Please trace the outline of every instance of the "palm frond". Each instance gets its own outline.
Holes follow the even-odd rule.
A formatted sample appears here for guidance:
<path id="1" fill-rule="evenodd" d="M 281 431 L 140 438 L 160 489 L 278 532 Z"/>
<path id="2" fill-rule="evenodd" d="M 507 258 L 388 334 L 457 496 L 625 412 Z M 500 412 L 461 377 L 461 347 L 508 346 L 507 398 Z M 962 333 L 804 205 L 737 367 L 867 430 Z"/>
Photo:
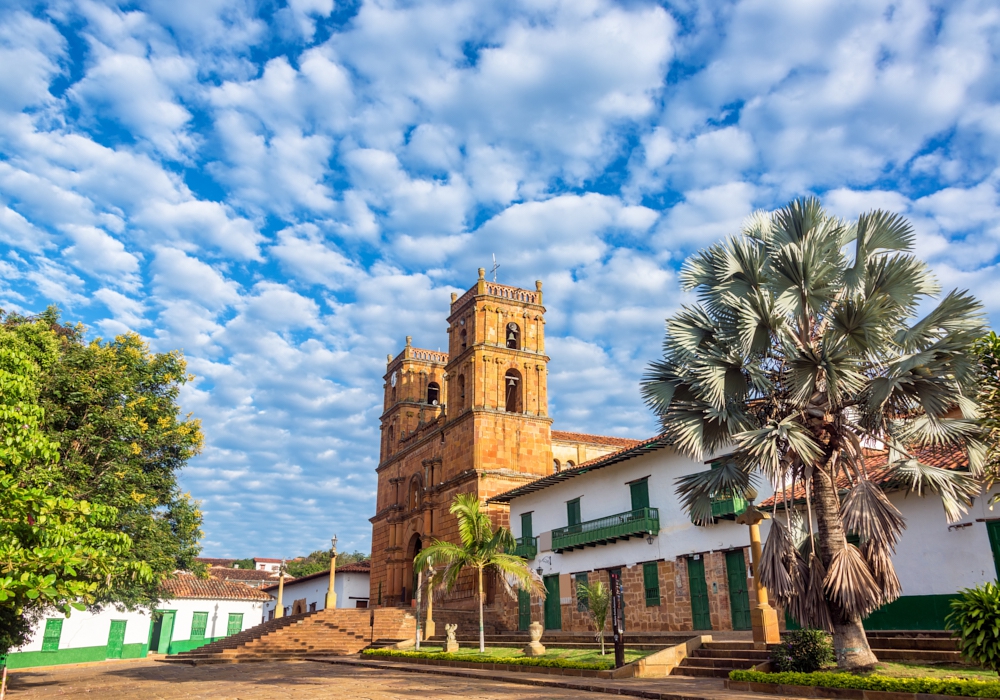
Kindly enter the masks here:
<path id="1" fill-rule="evenodd" d="M 764 545 L 759 570 L 762 584 L 780 605 L 781 601 L 786 604 L 796 593 L 793 581 L 786 565 L 794 556 L 795 548 L 784 525 L 776 520 L 772 520 L 769 533 Z"/>
<path id="2" fill-rule="evenodd" d="M 727 496 L 744 496 L 751 484 L 751 477 L 748 469 L 734 460 L 726 460 L 715 468 L 679 477 L 675 481 L 684 509 L 690 514 L 693 521 L 699 524 L 708 524 L 712 523 L 711 502 L 713 498 Z"/>
<path id="3" fill-rule="evenodd" d="M 817 629 L 821 629 L 831 633 L 834 632 L 832 618 L 825 594 L 825 582 L 827 573 L 819 556 L 815 552 L 810 552 L 807 568 L 808 572 L 808 582 L 806 586 L 801 607 L 802 611 L 800 621 L 803 625 Z"/>
<path id="4" fill-rule="evenodd" d="M 863 557 L 867 562 L 882 596 L 879 602 L 880 606 L 890 603 L 900 597 L 902 589 L 892 563 L 890 549 L 876 539 L 871 539 L 864 542 L 861 549 Z"/>
<path id="5" fill-rule="evenodd" d="M 883 595 L 859 550 L 853 545 L 847 543 L 844 547 L 834 553 L 826 576 L 823 583 L 826 596 L 837 605 L 847 616 L 863 618 L 878 607 Z"/>
<path id="6" fill-rule="evenodd" d="M 898 479 L 909 486 L 910 491 L 922 496 L 925 491 L 935 492 L 941 498 L 942 504 L 949 522 L 957 522 L 972 504 L 972 499 L 980 492 L 980 485 L 971 475 L 926 464 L 914 458 L 908 458 L 889 465 Z"/>
<path id="7" fill-rule="evenodd" d="M 892 548 L 905 526 L 905 520 L 900 512 L 888 499 L 880 488 L 869 479 L 861 479 L 851 489 L 841 505 L 841 514 L 843 525 L 846 531 L 856 533 L 864 540 L 873 540 L 888 548 Z"/>

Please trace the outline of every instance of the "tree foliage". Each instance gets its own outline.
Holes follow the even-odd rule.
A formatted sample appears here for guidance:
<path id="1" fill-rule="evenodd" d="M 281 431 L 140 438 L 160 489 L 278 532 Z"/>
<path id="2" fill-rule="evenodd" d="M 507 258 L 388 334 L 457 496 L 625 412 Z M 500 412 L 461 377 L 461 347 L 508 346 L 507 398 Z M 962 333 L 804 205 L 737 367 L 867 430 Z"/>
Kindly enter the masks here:
<path id="1" fill-rule="evenodd" d="M 127 333 L 110 340 L 86 341 L 84 327 L 61 324 L 57 309 L 51 308 L 36 318 L 3 315 L 0 342 L 20 346 L 40 369 L 37 384 L 38 428 L 54 444 L 58 444 L 58 461 L 25 460 L 10 472 L 26 490 L 39 489 L 91 504 L 95 517 L 102 518 L 133 543 L 129 551 L 119 554 L 126 566 L 95 592 L 94 605 L 113 603 L 131 607 L 155 605 L 162 580 L 178 569 L 196 569 L 193 559 L 199 553 L 201 514 L 191 496 L 179 490 L 177 472 L 200 450 L 203 441 L 199 422 L 181 414 L 177 403 L 180 387 L 190 379 L 180 352 L 153 353 L 137 334 Z M 151 572 L 150 576 L 131 575 L 140 564 Z"/>
<path id="2" fill-rule="evenodd" d="M 610 607 L 611 598 L 609 586 L 598 580 L 591 582 L 577 584 L 577 594 L 578 598 L 585 601 L 588 613 L 597 638 L 600 642 L 602 657 L 605 653 L 604 630 Z"/>
<path id="3" fill-rule="evenodd" d="M 297 578 L 329 570 L 332 550 L 317 550 L 304 557 L 291 560 L 286 563 L 285 571 L 288 575 Z M 370 560 L 369 556 L 360 552 L 356 551 L 351 553 L 337 553 L 337 568 L 351 564 Z"/>
<path id="4" fill-rule="evenodd" d="M 414 569 L 425 570 L 429 567 L 437 568 L 430 583 L 435 586 L 444 585 L 449 591 L 453 588 L 463 570 L 472 569 L 476 573 L 478 585 L 480 651 L 485 652 L 483 616 L 484 591 L 483 586 L 483 572 L 488 569 L 497 571 L 505 592 L 514 598 L 516 589 L 520 588 L 537 594 L 543 590 L 541 583 L 523 558 L 507 553 L 515 549 L 516 541 L 508 528 L 502 526 L 494 528 L 487 513 L 482 510 L 476 494 L 458 494 L 450 507 L 449 512 L 457 517 L 461 545 L 437 539 L 418 553 L 414 560 Z"/>
<path id="5" fill-rule="evenodd" d="M 991 485 L 1000 481 L 1000 339 L 994 331 L 975 342 L 975 350 L 980 362 L 981 380 L 979 386 L 978 401 L 982 416 L 982 423 L 986 431 L 985 441 L 987 448 L 984 470 L 987 483 Z"/>
<path id="6" fill-rule="evenodd" d="M 1000 589 L 995 583 L 987 582 L 974 588 L 961 591 L 959 597 L 951 601 L 951 612 L 945 617 L 946 626 L 959 634 L 961 638 L 961 652 L 967 659 L 983 667 L 1000 673 Z"/>
<path id="7" fill-rule="evenodd" d="M 807 527 L 819 526 L 806 558 L 797 554 L 787 521 L 773 521 L 760 572 L 769 592 L 804 625 L 833 631 L 842 666 L 874 664 L 859 619 L 900 594 L 890 555 L 905 522 L 869 474 L 865 445 L 884 444 L 889 448 L 888 473 L 895 487 L 938 493 L 949 519 L 957 519 L 980 488 L 986 454 L 976 401 L 978 363 L 970 348 L 983 331 L 982 305 L 966 292 L 951 291 L 921 319 L 916 310 L 940 291 L 927 266 L 912 255 L 913 230 L 897 215 L 875 210 L 850 223 L 827 215 L 816 199 L 801 199 L 771 214 L 759 212 L 749 218 L 741 233 L 694 255 L 683 268 L 682 282 L 699 300 L 668 319 L 663 358 L 650 364 L 642 390 L 678 449 L 694 457 L 728 451 L 721 467 L 678 480 L 680 497 L 696 522 L 710 523 L 712 498 L 733 493 L 745 495 L 757 473 L 776 486 L 804 485 Z M 921 461 L 920 454 L 936 447 L 966 452 L 971 472 L 943 469 Z M 861 549 L 847 543 L 848 531 L 861 535 Z"/>

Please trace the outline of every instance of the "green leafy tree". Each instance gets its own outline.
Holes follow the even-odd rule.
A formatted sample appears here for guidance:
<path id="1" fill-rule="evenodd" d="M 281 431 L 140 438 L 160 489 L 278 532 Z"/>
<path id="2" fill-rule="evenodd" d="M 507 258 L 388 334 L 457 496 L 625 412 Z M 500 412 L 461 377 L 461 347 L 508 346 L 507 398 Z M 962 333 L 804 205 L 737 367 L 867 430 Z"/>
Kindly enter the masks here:
<path id="1" fill-rule="evenodd" d="M 577 597 L 585 601 L 589 617 L 597 638 L 600 642 L 602 657 L 605 653 L 604 630 L 610 607 L 611 598 L 609 586 L 598 580 L 591 582 L 577 584 Z"/>
<path id="2" fill-rule="evenodd" d="M 875 663 L 860 620 L 872 611 L 898 597 L 900 590 L 890 556 L 905 520 L 867 473 L 865 445 L 881 442 L 891 450 L 887 470 L 894 483 L 921 494 L 926 490 L 939 494 L 949 520 L 958 518 L 979 490 L 986 452 L 976 403 L 978 363 L 970 348 L 984 332 L 982 306 L 966 292 L 951 291 L 925 317 L 917 319 L 917 307 L 940 292 L 927 266 L 912 255 L 913 228 L 898 215 L 875 210 L 849 223 L 825 214 L 817 199 L 801 199 L 772 214 L 754 213 L 740 233 L 691 257 L 682 271 L 682 283 L 699 301 L 668 319 L 663 358 L 649 365 L 643 393 L 678 449 L 696 458 L 729 451 L 720 467 L 679 479 L 678 490 L 695 523 L 710 523 L 713 497 L 746 494 L 756 473 L 777 486 L 803 484 L 809 531 L 818 526 L 805 558 L 795 552 L 789 521 L 774 520 L 763 555 L 761 577 L 769 592 L 805 626 L 832 631 L 841 667 L 865 667 Z M 965 449 L 972 473 L 942 469 L 919 461 L 919 449 L 939 446 Z M 848 532 L 860 535 L 861 549 L 846 542 Z"/>
<path id="3" fill-rule="evenodd" d="M 42 486 L 26 485 L 15 473 L 57 474 L 59 467 L 59 445 L 44 434 L 45 412 L 37 403 L 43 366 L 54 362 L 53 344 L 32 347 L 16 336 L 0 331 L 0 656 L 26 642 L 33 623 L 44 609 L 56 608 L 68 615 L 72 608 L 83 609 L 103 596 L 113 595 L 110 582 L 126 579 L 148 582 L 153 576 L 147 564 L 130 558 L 131 538 L 118 530 L 116 509 L 65 496 L 55 480 Z"/>
<path id="4" fill-rule="evenodd" d="M 42 488 L 99 506 L 113 508 L 116 527 L 131 539 L 133 545 L 125 556 L 132 564 L 145 563 L 154 574 L 147 578 L 124 575 L 97 593 L 96 604 L 113 603 L 130 607 L 153 606 L 158 599 L 161 582 L 177 569 L 194 570 L 200 544 L 202 516 L 195 501 L 178 487 L 177 473 L 202 447 L 200 422 L 180 413 L 177 401 L 181 386 L 190 379 L 180 352 L 152 353 L 137 334 L 127 333 L 110 340 L 85 341 L 85 328 L 60 323 L 57 309 L 51 308 L 36 318 L 5 315 L 0 333 L 11 342 L 18 342 L 39 361 L 38 404 L 44 417 L 39 426 L 50 439 L 59 444 L 58 469 L 33 460 L 18 466 L 12 473 L 26 488 Z"/>
<path id="5" fill-rule="evenodd" d="M 458 494 L 448 511 L 457 517 L 461 545 L 435 539 L 427 548 L 420 551 L 413 561 L 415 569 L 424 570 L 429 566 L 443 565 L 433 576 L 432 585 L 444 585 L 451 591 L 463 570 L 470 569 L 476 573 L 478 588 L 480 653 L 485 652 L 483 613 L 484 598 L 483 575 L 485 570 L 492 569 L 502 574 L 499 578 L 508 594 L 514 596 L 514 589 L 518 588 L 538 594 L 543 590 L 541 584 L 523 558 L 506 553 L 515 550 L 516 541 L 508 528 L 502 526 L 494 528 L 487 513 L 482 510 L 476 494 Z"/>
<path id="6" fill-rule="evenodd" d="M 255 563 L 253 559 L 254 558 L 238 559 L 232 564 L 233 568 L 238 568 L 244 570 L 255 570 Z"/>
<path id="7" fill-rule="evenodd" d="M 329 570 L 333 550 L 317 550 L 302 558 L 286 562 L 286 571 L 288 575 L 297 578 Z M 368 555 L 356 551 L 351 553 L 337 553 L 337 568 L 351 564 L 369 560 Z"/>

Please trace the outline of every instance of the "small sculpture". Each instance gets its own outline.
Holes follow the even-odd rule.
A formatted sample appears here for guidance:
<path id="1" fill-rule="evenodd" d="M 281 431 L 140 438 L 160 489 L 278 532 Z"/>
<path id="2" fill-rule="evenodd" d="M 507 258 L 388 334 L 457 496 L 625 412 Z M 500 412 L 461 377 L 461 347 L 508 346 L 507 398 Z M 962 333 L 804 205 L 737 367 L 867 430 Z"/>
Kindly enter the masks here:
<path id="1" fill-rule="evenodd" d="M 457 652 L 459 648 L 459 644 L 456 640 L 456 636 L 457 624 L 446 624 L 445 627 L 446 635 L 445 652 Z"/>
<path id="2" fill-rule="evenodd" d="M 523 650 L 524 655 L 531 657 L 544 655 L 546 650 L 540 642 L 544 629 L 541 623 L 534 621 L 528 627 L 530 642 Z"/>

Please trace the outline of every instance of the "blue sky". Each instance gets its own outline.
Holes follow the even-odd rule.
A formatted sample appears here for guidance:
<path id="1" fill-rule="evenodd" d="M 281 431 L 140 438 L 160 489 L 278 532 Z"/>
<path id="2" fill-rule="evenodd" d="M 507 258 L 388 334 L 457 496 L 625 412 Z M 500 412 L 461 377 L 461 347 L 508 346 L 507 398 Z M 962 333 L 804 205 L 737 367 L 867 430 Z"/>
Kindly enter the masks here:
<path id="1" fill-rule="evenodd" d="M 972 289 L 1000 321 L 1000 296 L 994 291 L 1000 236 L 1000 9 L 994 1 L 642 1 L 426 2 L 295 0 L 139 0 L 131 2 L 7 0 L 0 11 L 0 307 L 35 312 L 54 302 L 103 337 L 134 329 L 159 350 L 182 348 L 197 379 L 183 390 L 182 406 L 203 420 L 207 449 L 183 472 L 183 486 L 204 502 L 206 555 L 293 556 L 324 546 L 334 531 L 345 549 L 369 549 L 384 363 L 410 333 L 419 347 L 443 347 L 449 294 L 467 289 L 496 254 L 499 281 L 531 288 L 536 278 L 545 281 L 551 405 L 557 428 L 642 438 L 655 430 L 636 388 L 643 367 L 660 349 L 663 318 L 683 301 L 675 273 L 690 252 L 736 230 L 746 214 L 813 192 L 842 217 L 881 206 L 907 215 L 918 232 L 918 249 L 946 286 Z"/>

